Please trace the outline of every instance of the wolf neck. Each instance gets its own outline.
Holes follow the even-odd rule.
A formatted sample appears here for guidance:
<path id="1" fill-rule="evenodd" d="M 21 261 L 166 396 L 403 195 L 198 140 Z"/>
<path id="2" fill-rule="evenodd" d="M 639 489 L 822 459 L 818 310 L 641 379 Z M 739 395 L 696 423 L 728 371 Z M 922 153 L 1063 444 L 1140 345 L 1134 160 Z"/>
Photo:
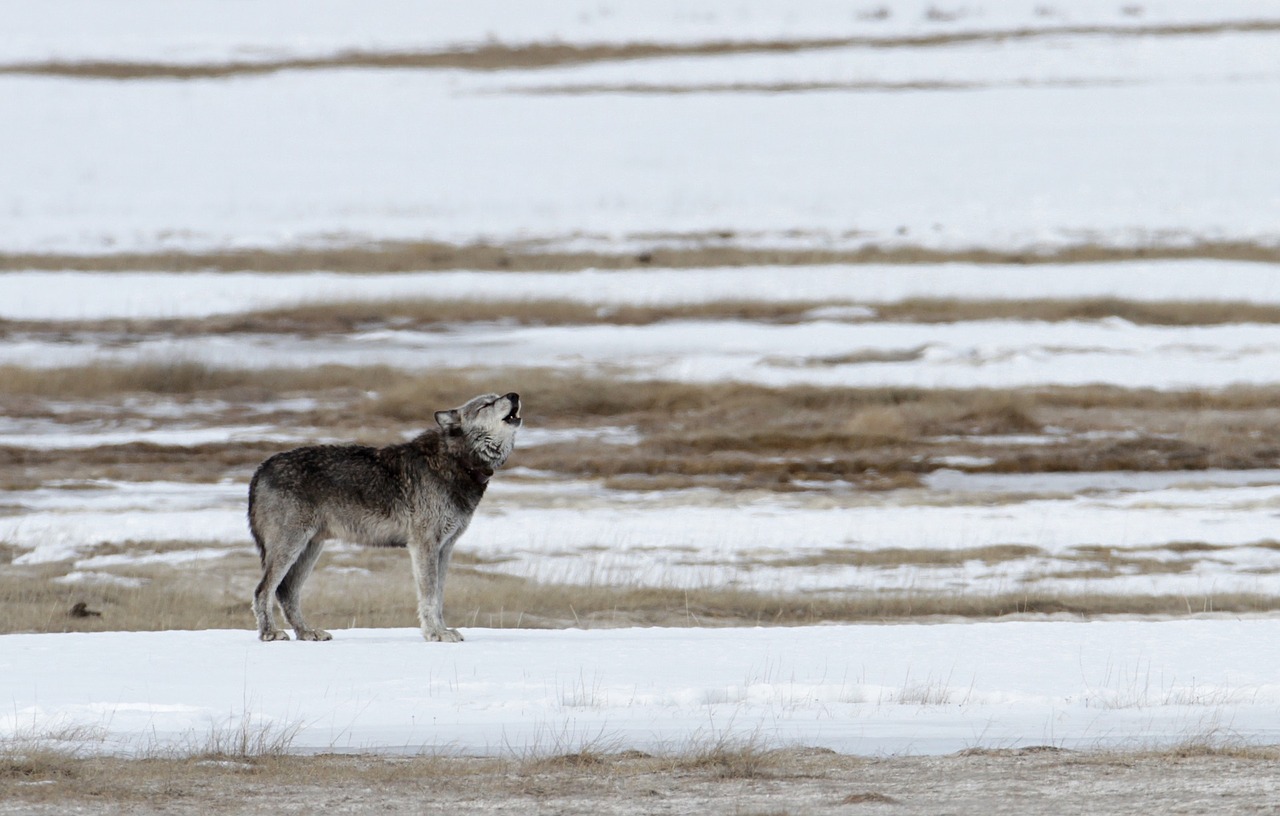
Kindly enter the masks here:
<path id="1" fill-rule="evenodd" d="M 482 496 L 493 473 L 493 469 L 489 467 L 459 445 L 454 444 L 461 440 L 447 437 L 439 430 L 429 429 L 412 440 L 409 444 L 418 448 L 425 456 L 440 463 L 436 472 L 447 472 L 452 464 L 454 489 L 471 496 L 476 501 Z"/>

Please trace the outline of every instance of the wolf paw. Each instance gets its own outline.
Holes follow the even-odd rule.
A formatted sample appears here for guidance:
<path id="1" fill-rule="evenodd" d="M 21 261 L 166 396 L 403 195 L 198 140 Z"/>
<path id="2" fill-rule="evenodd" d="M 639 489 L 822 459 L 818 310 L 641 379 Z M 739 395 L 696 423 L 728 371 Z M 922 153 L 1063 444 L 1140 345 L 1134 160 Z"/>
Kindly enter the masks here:
<path id="1" fill-rule="evenodd" d="M 297 630 L 297 639 L 300 641 L 327 641 L 332 640 L 332 635 L 327 631 L 316 629 L 305 629 L 303 630 Z"/>
<path id="2" fill-rule="evenodd" d="M 286 641 L 290 639 L 289 635 L 282 630 L 274 629 L 260 632 L 259 637 L 263 642 L 278 641 Z"/>
<path id="3" fill-rule="evenodd" d="M 441 630 L 424 630 L 424 638 L 429 642 L 461 642 L 464 638 L 458 630 L 446 628 Z"/>

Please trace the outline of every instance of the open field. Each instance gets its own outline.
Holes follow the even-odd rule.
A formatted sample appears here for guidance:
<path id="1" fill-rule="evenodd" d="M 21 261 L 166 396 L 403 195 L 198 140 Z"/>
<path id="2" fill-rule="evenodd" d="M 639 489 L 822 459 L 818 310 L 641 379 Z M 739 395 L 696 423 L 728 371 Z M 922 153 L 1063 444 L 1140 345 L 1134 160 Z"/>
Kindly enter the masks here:
<path id="1" fill-rule="evenodd" d="M 1280 235 L 1277 230 L 1280 3 L 1255 1 L 778 3 L 762 0 L 480 2 L 447 10 L 406 1 L 284 0 L 263 16 L 193 0 L 177 15 L 147 0 L 121 6 L 16 1 L 1 10 L 0 108 L 22 126 L 0 132 L 0 698 L 0 813 L 317 811 L 776 814 L 1270 812 L 1280 800 L 1272 769 L 1280 739 L 1280 532 Z M 259 461 L 298 444 L 399 442 L 475 392 L 521 393 L 526 424 L 453 559 L 445 613 L 468 639 L 454 646 L 421 643 L 405 553 L 329 542 L 306 592 L 308 615 L 335 635 L 332 643 L 259 644 L 247 603 L 260 568 L 244 522 L 247 481 Z"/>
<path id="2" fill-rule="evenodd" d="M 4 135 L 5 176 L 0 251 L 7 269 L 75 267 L 106 269 L 396 269 L 538 267 L 534 250 L 553 253 L 544 267 L 854 262 L 888 259 L 1011 261 L 1041 257 L 1098 261 L 1152 256 L 1275 260 L 1271 208 L 1277 173 L 1275 69 L 1271 55 L 1280 12 L 1274 3 L 1002 4 L 949 11 L 924 2 L 857 9 L 822 2 L 802 11 L 710 1 L 693 8 L 655 4 L 541 12 L 501 3 L 442 22 L 395 2 L 385 20 L 353 23 L 335 6 L 320 14 L 290 6 L 270 21 L 227 21 L 206 8 L 174 21 L 139 23 L 149 5 L 110 19 L 86 4 L 82 19 L 95 35 L 67 31 L 39 4 L 18 3 L 7 12 L 27 35 L 0 47 L 5 95 L 26 125 Z"/>

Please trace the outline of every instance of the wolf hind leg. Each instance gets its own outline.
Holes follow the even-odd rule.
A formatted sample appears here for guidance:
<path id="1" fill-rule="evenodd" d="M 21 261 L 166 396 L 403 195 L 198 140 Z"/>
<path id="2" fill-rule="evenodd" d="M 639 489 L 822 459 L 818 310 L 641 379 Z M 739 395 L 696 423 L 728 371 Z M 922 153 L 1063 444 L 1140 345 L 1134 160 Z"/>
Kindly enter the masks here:
<path id="1" fill-rule="evenodd" d="M 253 608 L 261 641 L 289 640 L 289 636 L 284 631 L 277 628 L 273 616 L 273 607 L 278 588 L 301 556 L 317 530 L 295 528 L 291 530 L 277 530 L 263 537 L 263 576 L 254 593 Z"/>
<path id="2" fill-rule="evenodd" d="M 323 548 L 322 542 L 314 537 L 306 546 L 278 586 L 275 593 L 285 617 L 295 631 L 298 641 L 330 641 L 333 637 L 329 632 L 311 627 L 304 619 L 301 608 L 301 595 L 302 587 L 315 565 Z"/>

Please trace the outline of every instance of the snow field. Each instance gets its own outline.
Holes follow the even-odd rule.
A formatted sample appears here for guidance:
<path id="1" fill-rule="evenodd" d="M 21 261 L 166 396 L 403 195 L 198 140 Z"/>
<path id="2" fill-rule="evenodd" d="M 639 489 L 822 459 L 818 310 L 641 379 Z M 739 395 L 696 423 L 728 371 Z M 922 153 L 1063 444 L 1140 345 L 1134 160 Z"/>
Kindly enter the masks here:
<path id="1" fill-rule="evenodd" d="M 294 751 L 360 751 L 494 754 L 635 748 L 672 752 L 718 741 L 825 747 L 857 754 L 948 753 L 972 747 L 1152 748 L 1202 740 L 1280 741 L 1280 655 L 1276 620 L 1184 620 L 1167 622 L 1005 623 L 745 629 L 467 630 L 463 645 L 427 645 L 416 630 L 338 630 L 330 643 L 259 643 L 250 631 L 0 635 L 0 696 L 12 701 L 0 715 L 0 734 L 88 733 L 87 750 L 144 753 L 204 745 L 212 731 L 291 734 Z"/>

